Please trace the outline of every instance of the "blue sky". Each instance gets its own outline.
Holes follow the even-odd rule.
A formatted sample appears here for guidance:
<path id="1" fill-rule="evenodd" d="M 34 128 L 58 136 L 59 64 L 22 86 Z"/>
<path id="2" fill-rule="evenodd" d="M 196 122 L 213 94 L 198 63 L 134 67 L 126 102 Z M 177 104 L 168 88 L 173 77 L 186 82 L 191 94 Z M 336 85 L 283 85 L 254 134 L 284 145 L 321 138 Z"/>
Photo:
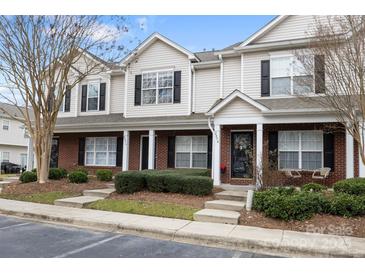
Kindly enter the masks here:
<path id="1" fill-rule="evenodd" d="M 191 51 L 195 52 L 199 51 L 223 48 L 240 41 L 244 40 L 276 16 L 186 16 L 142 16 L 131 16 L 127 18 L 132 28 L 131 36 L 136 36 L 139 40 L 143 40 L 154 32 L 158 32 L 166 36 Z M 131 43 L 128 47 L 135 46 L 135 43 Z"/>

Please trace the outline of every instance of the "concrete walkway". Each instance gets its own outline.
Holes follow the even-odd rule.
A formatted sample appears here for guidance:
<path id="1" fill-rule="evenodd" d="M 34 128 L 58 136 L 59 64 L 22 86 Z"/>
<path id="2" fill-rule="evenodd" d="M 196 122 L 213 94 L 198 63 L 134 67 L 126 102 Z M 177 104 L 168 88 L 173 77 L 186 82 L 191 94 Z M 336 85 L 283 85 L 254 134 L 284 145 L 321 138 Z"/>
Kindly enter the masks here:
<path id="1" fill-rule="evenodd" d="M 0 213 L 34 219 L 47 222 L 55 222 L 90 228 L 97 230 L 119 232 L 136 235 L 141 235 L 180 242 L 198 244 L 266 254 L 296 257 L 365 257 L 365 239 L 360 238 L 320 234 L 304 233 L 291 231 L 234 225 L 211 223 L 206 223 L 176 219 L 165 218 L 103 211 L 87 209 L 82 209 L 17 201 L 0 199 Z"/>

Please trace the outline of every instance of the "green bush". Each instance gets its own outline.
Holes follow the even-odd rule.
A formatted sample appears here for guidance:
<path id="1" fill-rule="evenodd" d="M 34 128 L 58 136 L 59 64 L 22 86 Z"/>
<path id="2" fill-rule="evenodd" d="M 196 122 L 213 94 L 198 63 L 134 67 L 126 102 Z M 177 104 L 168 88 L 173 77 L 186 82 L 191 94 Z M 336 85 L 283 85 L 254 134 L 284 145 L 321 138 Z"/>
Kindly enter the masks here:
<path id="1" fill-rule="evenodd" d="M 112 172 L 113 171 L 104 169 L 100 169 L 96 171 L 96 175 L 98 180 L 103 181 L 111 181 L 113 176 Z"/>
<path id="2" fill-rule="evenodd" d="M 35 168 L 34 168 L 30 171 L 36 173 L 37 173 L 37 169 Z"/>
<path id="3" fill-rule="evenodd" d="M 88 175 L 81 171 L 74 171 L 69 174 L 68 178 L 71 183 L 78 183 L 76 184 L 83 183 L 87 183 L 88 181 Z"/>
<path id="4" fill-rule="evenodd" d="M 281 195 L 290 195 L 294 193 L 295 192 L 295 188 L 291 186 L 287 186 L 289 187 L 276 187 L 271 189 L 271 191 L 275 192 Z"/>
<path id="5" fill-rule="evenodd" d="M 26 183 L 33 182 L 37 181 L 37 174 L 34 172 L 30 171 L 26 171 L 21 174 L 19 179 L 22 183 Z"/>
<path id="6" fill-rule="evenodd" d="M 86 168 L 82 167 L 78 167 L 75 171 L 81 172 L 85 174 L 86 175 L 88 175 L 88 170 Z"/>
<path id="7" fill-rule="evenodd" d="M 338 215 L 348 217 L 363 215 L 365 215 L 365 197 L 363 196 L 358 196 L 352 195 L 345 193 L 339 193 L 330 198 L 330 206 L 328 212 L 329 213 L 334 215 Z"/>
<path id="8" fill-rule="evenodd" d="M 291 194 L 281 193 L 277 190 L 274 189 L 265 191 L 255 192 L 253 203 L 253 209 L 264 212 L 265 216 L 286 220 L 304 220 L 312 217 L 314 214 L 328 211 L 329 205 L 328 201 L 321 193 L 303 192 L 294 192 Z"/>
<path id="9" fill-rule="evenodd" d="M 326 188 L 326 187 L 320 184 L 316 183 L 306 183 L 308 184 L 304 184 L 301 188 L 302 191 L 313 192 L 321 192 L 325 190 Z"/>
<path id="10" fill-rule="evenodd" d="M 145 174 L 141 172 L 135 171 L 128 171 L 126 172 L 122 172 L 115 175 L 114 181 L 117 194 L 118 193 L 132 193 L 143 190 L 145 186 Z"/>
<path id="11" fill-rule="evenodd" d="M 365 178 L 349 178 L 351 179 L 347 179 L 339 181 L 334 184 L 334 191 L 338 193 L 345 193 L 355 195 L 365 195 Z"/>
<path id="12" fill-rule="evenodd" d="M 49 170 L 49 174 L 48 178 L 54 180 L 59 180 L 66 177 L 67 175 L 67 171 L 65 169 L 57 168 L 50 168 Z"/>
<path id="13" fill-rule="evenodd" d="M 149 191 L 156 192 L 164 192 L 179 193 L 202 196 L 203 195 L 207 195 L 211 193 L 213 188 L 213 182 L 211 178 L 204 176 L 183 176 L 176 173 L 150 173 L 145 175 L 146 184 Z"/>
<path id="14" fill-rule="evenodd" d="M 185 168 L 181 168 L 179 169 L 175 169 L 155 170 L 144 170 L 141 172 L 150 174 L 152 173 L 155 174 L 172 174 L 188 176 L 205 176 L 210 177 L 211 171 L 210 169 L 193 169 Z"/>

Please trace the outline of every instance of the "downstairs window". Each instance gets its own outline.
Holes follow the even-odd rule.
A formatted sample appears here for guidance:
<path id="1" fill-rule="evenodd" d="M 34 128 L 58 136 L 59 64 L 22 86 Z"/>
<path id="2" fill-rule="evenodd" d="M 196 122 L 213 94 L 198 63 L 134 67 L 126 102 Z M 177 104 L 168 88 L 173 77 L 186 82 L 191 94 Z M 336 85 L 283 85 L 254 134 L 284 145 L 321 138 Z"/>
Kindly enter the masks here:
<path id="1" fill-rule="evenodd" d="M 175 165 L 176 168 L 207 168 L 208 152 L 208 136 L 176 136 L 175 145 L 176 156 Z"/>
<path id="2" fill-rule="evenodd" d="M 90 166 L 116 166 L 116 159 L 117 141 L 117 137 L 87 137 L 85 140 L 85 165 Z"/>

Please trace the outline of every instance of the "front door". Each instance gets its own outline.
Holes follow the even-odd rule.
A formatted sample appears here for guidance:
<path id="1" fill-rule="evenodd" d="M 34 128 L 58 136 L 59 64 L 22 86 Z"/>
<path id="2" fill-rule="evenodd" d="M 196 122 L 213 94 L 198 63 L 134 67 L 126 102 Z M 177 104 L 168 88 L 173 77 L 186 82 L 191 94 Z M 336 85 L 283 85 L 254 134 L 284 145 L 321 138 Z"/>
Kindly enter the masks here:
<path id="1" fill-rule="evenodd" d="M 57 138 L 53 138 L 52 141 L 51 153 L 50 162 L 50 168 L 57 168 L 58 166 L 59 147 L 59 139 Z"/>
<path id="2" fill-rule="evenodd" d="M 142 136 L 141 141 L 141 170 L 148 169 L 148 159 L 149 141 L 149 136 Z M 154 167 L 156 164 L 156 158 L 157 154 L 156 147 L 156 142 L 157 138 L 155 138 L 155 150 Z"/>
<path id="3" fill-rule="evenodd" d="M 232 132 L 231 135 L 231 178 L 253 178 L 253 132 Z"/>

